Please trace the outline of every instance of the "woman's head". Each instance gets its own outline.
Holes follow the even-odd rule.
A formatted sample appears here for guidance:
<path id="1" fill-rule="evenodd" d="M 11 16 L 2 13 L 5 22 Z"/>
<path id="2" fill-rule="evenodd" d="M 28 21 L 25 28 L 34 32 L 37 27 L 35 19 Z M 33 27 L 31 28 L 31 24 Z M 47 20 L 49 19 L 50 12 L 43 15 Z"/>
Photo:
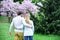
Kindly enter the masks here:
<path id="1" fill-rule="evenodd" d="M 27 19 L 30 19 L 30 14 L 27 12 L 25 15 L 26 20 Z"/>

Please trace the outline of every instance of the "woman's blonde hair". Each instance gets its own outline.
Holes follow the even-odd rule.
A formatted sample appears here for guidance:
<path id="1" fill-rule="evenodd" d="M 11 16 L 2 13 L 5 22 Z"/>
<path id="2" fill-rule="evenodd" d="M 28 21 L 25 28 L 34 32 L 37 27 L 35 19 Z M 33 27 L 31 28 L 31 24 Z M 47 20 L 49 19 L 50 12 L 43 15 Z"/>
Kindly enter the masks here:
<path id="1" fill-rule="evenodd" d="M 28 12 L 27 11 L 25 15 L 28 14 L 30 18 L 30 13 Z"/>
<path id="2" fill-rule="evenodd" d="M 29 24 L 31 24 L 29 22 L 30 16 L 29 12 L 28 14 L 27 12 L 25 15 L 25 22 Z"/>

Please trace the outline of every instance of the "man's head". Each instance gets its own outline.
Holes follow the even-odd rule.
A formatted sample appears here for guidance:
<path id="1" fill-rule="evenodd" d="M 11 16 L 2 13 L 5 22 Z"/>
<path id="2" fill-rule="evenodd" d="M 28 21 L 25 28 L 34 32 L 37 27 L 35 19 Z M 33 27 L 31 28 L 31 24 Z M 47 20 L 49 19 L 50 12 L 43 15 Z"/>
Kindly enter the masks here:
<path id="1" fill-rule="evenodd" d="M 23 15 L 23 12 L 19 11 L 17 14 L 21 16 Z"/>

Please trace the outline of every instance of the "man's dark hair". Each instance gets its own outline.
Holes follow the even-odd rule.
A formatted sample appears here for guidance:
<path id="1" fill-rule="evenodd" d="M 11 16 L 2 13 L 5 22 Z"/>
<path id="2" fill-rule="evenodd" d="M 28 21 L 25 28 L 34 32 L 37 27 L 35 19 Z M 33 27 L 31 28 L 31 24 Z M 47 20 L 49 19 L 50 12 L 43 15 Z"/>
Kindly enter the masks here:
<path id="1" fill-rule="evenodd" d="M 20 15 L 24 13 L 23 12 L 20 11 L 16 14 Z"/>

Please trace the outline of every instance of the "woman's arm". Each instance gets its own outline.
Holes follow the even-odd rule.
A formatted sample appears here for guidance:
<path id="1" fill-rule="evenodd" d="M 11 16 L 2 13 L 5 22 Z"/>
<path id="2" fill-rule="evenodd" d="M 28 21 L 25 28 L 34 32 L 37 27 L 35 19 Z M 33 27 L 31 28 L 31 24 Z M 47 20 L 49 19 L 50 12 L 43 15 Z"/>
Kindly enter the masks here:
<path id="1" fill-rule="evenodd" d="M 34 24 L 32 20 L 32 29 L 34 33 Z"/>

